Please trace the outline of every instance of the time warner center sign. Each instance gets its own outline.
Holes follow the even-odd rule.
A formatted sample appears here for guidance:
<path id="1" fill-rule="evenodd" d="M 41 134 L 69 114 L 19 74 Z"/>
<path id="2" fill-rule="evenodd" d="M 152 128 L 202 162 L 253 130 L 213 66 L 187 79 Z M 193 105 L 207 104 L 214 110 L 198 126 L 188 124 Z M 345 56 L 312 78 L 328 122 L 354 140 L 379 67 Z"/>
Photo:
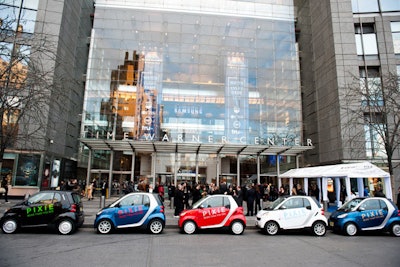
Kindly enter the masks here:
<path id="1" fill-rule="evenodd" d="M 176 135 L 175 137 L 172 137 L 167 134 L 165 134 L 159 138 L 156 137 L 155 134 L 146 134 L 142 135 L 141 141 L 157 141 L 168 142 L 183 143 L 188 142 L 192 143 L 227 144 L 246 144 L 259 145 L 282 146 L 313 146 L 312 140 L 307 138 L 305 144 L 302 144 L 300 138 L 278 137 L 263 138 L 259 137 L 255 137 L 250 139 L 244 136 L 230 139 L 226 136 L 220 136 L 216 137 L 212 135 L 205 136 L 204 135 L 202 139 L 200 135 L 192 134 L 193 135 L 181 133 Z M 132 137 L 130 137 L 129 132 L 124 132 L 122 140 L 132 140 Z M 107 132 L 107 140 L 115 140 L 115 135 L 111 132 Z M 96 135 L 97 139 L 100 137 Z"/>

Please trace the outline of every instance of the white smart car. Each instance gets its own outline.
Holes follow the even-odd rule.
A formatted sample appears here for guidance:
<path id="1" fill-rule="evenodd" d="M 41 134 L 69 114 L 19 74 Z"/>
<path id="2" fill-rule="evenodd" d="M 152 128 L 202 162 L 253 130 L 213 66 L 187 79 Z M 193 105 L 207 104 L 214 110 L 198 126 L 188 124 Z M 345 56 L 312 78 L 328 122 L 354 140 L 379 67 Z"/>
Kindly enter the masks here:
<path id="1" fill-rule="evenodd" d="M 277 199 L 268 207 L 258 212 L 256 216 L 256 226 L 261 229 L 266 233 L 270 235 L 275 235 L 281 230 L 311 229 L 314 235 L 319 236 L 325 235 L 328 222 L 324 214 L 324 211 L 320 204 L 315 198 L 308 196 L 282 196 Z"/>

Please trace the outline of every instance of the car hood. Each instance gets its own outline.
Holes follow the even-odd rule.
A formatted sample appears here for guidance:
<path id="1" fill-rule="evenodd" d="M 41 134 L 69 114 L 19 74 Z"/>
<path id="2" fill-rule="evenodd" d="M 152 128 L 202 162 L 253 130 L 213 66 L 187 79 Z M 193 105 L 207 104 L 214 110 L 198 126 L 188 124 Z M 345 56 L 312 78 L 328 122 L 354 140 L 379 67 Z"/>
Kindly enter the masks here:
<path id="1" fill-rule="evenodd" d="M 259 217 L 263 216 L 265 214 L 274 211 L 272 210 L 267 209 L 269 210 L 267 210 L 263 209 L 265 210 L 260 210 L 257 214 L 256 216 Z"/>
<path id="2" fill-rule="evenodd" d="M 349 213 L 343 210 L 337 210 L 333 212 L 332 212 L 330 216 L 330 218 L 336 218 L 340 215 L 345 213 Z"/>

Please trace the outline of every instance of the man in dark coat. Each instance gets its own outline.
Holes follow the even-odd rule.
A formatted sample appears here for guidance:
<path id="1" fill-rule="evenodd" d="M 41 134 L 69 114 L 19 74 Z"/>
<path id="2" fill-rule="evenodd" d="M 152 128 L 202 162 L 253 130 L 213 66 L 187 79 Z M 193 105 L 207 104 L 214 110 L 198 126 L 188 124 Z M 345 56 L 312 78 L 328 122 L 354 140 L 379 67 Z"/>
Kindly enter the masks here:
<path id="1" fill-rule="evenodd" d="M 234 198 L 240 208 L 241 207 L 243 206 L 243 191 L 242 191 L 240 186 L 237 186 L 237 187 L 234 194 Z"/>
<path id="2" fill-rule="evenodd" d="M 247 212 L 246 216 L 253 216 L 254 214 L 254 204 L 256 197 L 256 192 L 254 186 L 255 185 L 251 185 L 251 186 L 247 191 Z"/>
<path id="3" fill-rule="evenodd" d="M 175 198 L 174 196 L 175 206 L 175 210 L 174 215 L 175 217 L 179 216 L 179 215 L 184 209 L 184 204 L 185 198 L 184 193 L 183 189 L 184 190 L 183 186 L 180 184 L 179 183 L 178 188 L 175 192 Z"/>

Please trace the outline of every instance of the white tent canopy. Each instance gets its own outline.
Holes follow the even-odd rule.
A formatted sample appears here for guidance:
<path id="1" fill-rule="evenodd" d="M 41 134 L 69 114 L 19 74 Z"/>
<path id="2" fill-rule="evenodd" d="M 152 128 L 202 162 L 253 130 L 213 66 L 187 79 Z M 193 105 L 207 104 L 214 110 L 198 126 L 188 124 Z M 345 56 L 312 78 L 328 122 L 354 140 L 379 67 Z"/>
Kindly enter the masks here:
<path id="1" fill-rule="evenodd" d="M 378 167 L 374 165 L 369 162 L 364 162 L 360 163 L 342 164 L 322 166 L 312 167 L 308 167 L 290 170 L 280 175 L 281 178 L 301 178 L 308 177 L 306 178 L 325 177 L 348 177 L 353 178 L 372 177 L 379 178 L 390 177 L 390 174 L 384 171 Z"/>
<path id="2" fill-rule="evenodd" d="M 295 169 L 290 170 L 280 175 L 280 178 L 322 178 L 322 186 L 323 200 L 326 201 L 328 200 L 327 193 L 327 178 L 346 178 L 346 189 L 349 196 L 350 193 L 350 179 L 354 178 L 358 179 L 358 185 L 359 193 L 363 191 L 363 178 L 382 178 L 384 183 L 384 187 L 386 192 L 386 196 L 390 199 L 392 198 L 392 192 L 390 180 L 390 174 L 384 171 L 378 167 L 374 165 L 369 162 L 363 162 L 359 163 L 355 163 L 331 165 L 324 166 L 310 167 Z"/>

